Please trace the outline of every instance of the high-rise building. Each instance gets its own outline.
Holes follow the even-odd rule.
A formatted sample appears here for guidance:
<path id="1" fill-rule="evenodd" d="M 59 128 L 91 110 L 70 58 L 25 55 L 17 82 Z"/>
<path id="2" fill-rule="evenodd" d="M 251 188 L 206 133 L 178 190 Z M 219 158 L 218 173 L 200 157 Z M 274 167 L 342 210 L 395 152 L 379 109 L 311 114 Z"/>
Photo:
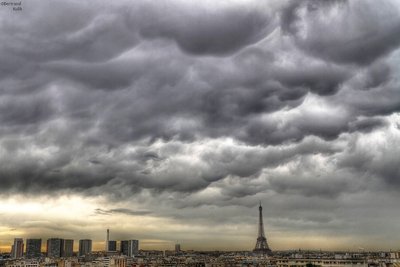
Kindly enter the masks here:
<path id="1" fill-rule="evenodd" d="M 41 248 L 42 240 L 40 239 L 27 239 L 26 242 L 26 258 L 37 258 L 41 257 Z"/>
<path id="2" fill-rule="evenodd" d="M 64 241 L 63 239 L 63 244 L 62 251 L 61 253 L 62 257 L 72 257 L 73 255 L 73 246 L 74 240 L 69 239 L 65 239 Z"/>
<path id="3" fill-rule="evenodd" d="M 120 251 L 122 255 L 128 255 L 129 251 L 129 241 L 127 240 L 122 240 L 120 243 Z"/>
<path id="4" fill-rule="evenodd" d="M 105 251 L 109 251 L 109 247 L 108 247 L 110 239 L 109 241 L 110 232 L 108 228 L 107 230 L 106 237 L 106 244 Z"/>
<path id="5" fill-rule="evenodd" d="M 82 239 L 84 240 L 79 240 L 79 256 L 84 256 L 92 252 L 92 240 L 86 239 Z"/>
<path id="6" fill-rule="evenodd" d="M 113 252 L 117 251 L 117 241 L 111 240 L 109 240 L 108 243 L 108 250 L 109 252 Z"/>
<path id="7" fill-rule="evenodd" d="M 177 253 L 177 254 L 181 252 L 181 248 L 180 244 L 175 244 L 175 253 Z"/>
<path id="8" fill-rule="evenodd" d="M 139 249 L 139 241 L 137 240 L 123 240 L 125 241 L 121 241 L 121 254 L 131 257 L 138 255 Z"/>
<path id="9" fill-rule="evenodd" d="M 131 244 L 132 257 L 133 256 L 135 256 L 139 254 L 139 240 L 130 240 Z"/>
<path id="10" fill-rule="evenodd" d="M 23 256 L 24 246 L 23 239 L 21 238 L 15 238 L 14 240 L 14 244 L 12 245 L 11 254 L 12 258 L 22 258 Z"/>
<path id="11" fill-rule="evenodd" d="M 64 246 L 64 240 L 59 238 L 51 238 L 47 240 L 47 256 L 50 257 L 61 257 Z"/>

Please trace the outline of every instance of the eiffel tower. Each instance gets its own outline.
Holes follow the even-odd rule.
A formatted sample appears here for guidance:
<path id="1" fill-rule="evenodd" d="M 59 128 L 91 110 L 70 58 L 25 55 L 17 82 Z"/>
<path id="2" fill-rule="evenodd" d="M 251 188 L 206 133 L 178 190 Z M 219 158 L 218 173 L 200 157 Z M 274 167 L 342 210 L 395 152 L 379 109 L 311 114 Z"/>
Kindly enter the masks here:
<path id="1" fill-rule="evenodd" d="M 263 221 L 262 210 L 261 202 L 260 201 L 259 212 L 259 216 L 258 235 L 257 241 L 255 247 L 256 248 L 252 251 L 255 253 L 272 255 L 272 252 L 268 245 L 267 240 L 265 236 L 264 229 Z"/>

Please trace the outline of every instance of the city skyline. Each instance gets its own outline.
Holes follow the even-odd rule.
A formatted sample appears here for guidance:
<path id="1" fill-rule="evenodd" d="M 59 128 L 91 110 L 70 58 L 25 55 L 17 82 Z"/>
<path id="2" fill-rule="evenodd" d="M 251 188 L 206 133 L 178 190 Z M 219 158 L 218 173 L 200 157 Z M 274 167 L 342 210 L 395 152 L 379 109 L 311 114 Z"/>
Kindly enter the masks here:
<path id="1" fill-rule="evenodd" d="M 27 258 L 37 258 L 41 256 L 40 253 L 46 253 L 46 256 L 53 257 L 72 257 L 72 254 L 76 252 L 81 256 L 94 252 L 120 252 L 128 256 L 134 255 L 139 250 L 139 241 L 134 239 L 126 240 L 115 240 L 110 242 L 116 242 L 115 248 L 111 249 L 109 247 L 105 247 L 106 242 L 104 242 L 103 248 L 98 250 L 93 250 L 92 247 L 93 240 L 89 239 L 80 239 L 74 244 L 74 240 L 57 237 L 48 238 L 43 244 L 41 238 L 25 238 L 16 237 L 13 244 L 10 245 L 11 249 L 8 251 L 0 251 L 0 253 L 9 252 L 12 259 L 13 258 L 21 258 L 24 256 Z M 56 251 L 54 254 L 54 246 L 57 246 Z"/>
<path id="2" fill-rule="evenodd" d="M 0 250 L 8 251 L 15 238 L 41 238 L 43 246 L 48 238 L 57 237 L 73 240 L 91 239 L 93 251 L 105 248 L 105 229 L 112 229 L 110 240 L 139 240 L 142 249 L 173 249 L 177 242 L 184 250 L 253 250 L 258 232 L 258 204 L 262 202 L 264 227 L 270 249 L 375 250 L 400 249 L 400 214 L 397 209 L 400 197 L 400 2 L 396 0 L 229 0 L 225 1 L 147 0 L 67 0 L 23 0 L 13 4 L 9 1 L 0 4 Z"/>

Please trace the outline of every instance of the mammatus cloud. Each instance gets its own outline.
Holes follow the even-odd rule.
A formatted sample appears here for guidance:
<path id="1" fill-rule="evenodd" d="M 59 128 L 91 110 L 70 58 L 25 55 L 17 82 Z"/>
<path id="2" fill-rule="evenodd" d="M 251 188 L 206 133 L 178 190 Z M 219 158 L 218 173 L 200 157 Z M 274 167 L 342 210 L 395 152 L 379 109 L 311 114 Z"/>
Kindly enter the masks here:
<path id="1" fill-rule="evenodd" d="M 287 33 L 292 36 L 299 47 L 312 55 L 336 62 L 352 64 L 369 64 L 379 58 L 384 56 L 397 48 L 400 43 L 399 33 L 400 17 L 398 4 L 394 1 L 385 1 L 380 3 L 378 12 L 376 4 L 371 1 L 311 1 L 291 1 L 288 6 L 282 13 L 282 29 Z"/>
<path id="2" fill-rule="evenodd" d="M 63 195 L 92 200 L 86 210 L 73 211 L 74 217 L 58 231 L 79 238 L 87 229 L 98 241 L 103 237 L 86 228 L 85 222 L 74 219 L 83 213 L 100 227 L 118 225 L 117 235 L 123 237 L 125 233 L 133 233 L 150 242 L 169 242 L 177 235 L 192 246 L 205 248 L 213 237 L 204 235 L 205 227 L 219 225 L 231 230 L 218 233 L 222 243 L 238 225 L 243 229 L 243 244 L 253 239 L 254 207 L 261 199 L 265 207 L 268 229 L 279 248 L 292 248 L 302 234 L 307 234 L 318 240 L 334 232 L 337 237 L 327 248 L 349 248 L 349 243 L 375 248 L 370 239 L 398 232 L 393 219 L 400 173 L 398 161 L 400 88 L 398 76 L 400 60 L 399 42 L 400 6 L 394 1 L 270 1 L 267 5 L 254 1 L 224 3 L 171 1 L 122 1 L 115 3 L 78 1 L 58 2 L 41 1 L 25 2 L 23 13 L 17 14 L 0 8 L 0 166 L 1 196 L 11 201 L 16 194 L 33 203 L 38 195 L 58 199 Z M 29 214 L 30 223 L 13 226 L 9 208 L 5 209 L 0 225 L 28 236 L 30 232 L 41 236 L 52 224 L 60 225 L 58 216 Z M 151 222 L 169 224 L 168 231 L 161 232 L 151 227 Z M 373 223 L 384 225 L 386 230 L 378 231 Z M 25 216 L 27 209 L 12 216 Z M 149 225 L 139 225 L 137 216 Z M 374 244 L 391 247 L 391 242 Z M 371 220 L 367 214 L 380 213 Z M 123 222 L 132 220 L 136 223 L 128 226 Z M 9 234 L 4 234 L 6 240 L 13 237 Z M 196 234 L 190 235 L 191 227 Z"/>

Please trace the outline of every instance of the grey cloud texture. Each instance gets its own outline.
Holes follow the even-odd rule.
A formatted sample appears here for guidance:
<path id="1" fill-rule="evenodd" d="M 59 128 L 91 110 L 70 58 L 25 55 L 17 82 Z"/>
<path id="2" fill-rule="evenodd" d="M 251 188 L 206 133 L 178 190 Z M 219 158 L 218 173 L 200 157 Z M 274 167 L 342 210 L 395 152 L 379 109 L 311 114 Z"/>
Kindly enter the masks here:
<path id="1" fill-rule="evenodd" d="M 140 215 L 145 215 L 152 214 L 150 213 L 152 212 L 143 210 L 144 211 L 138 211 L 125 208 L 119 208 L 107 210 L 101 209 L 99 208 L 94 210 L 96 214 L 105 215 L 110 215 L 114 213 L 118 213 L 135 216 Z"/>
<path id="2" fill-rule="evenodd" d="M 371 1 L 314 1 L 292 1 L 287 9 L 283 12 L 282 21 L 283 29 L 293 35 L 298 45 L 303 49 L 313 55 L 338 62 L 354 64 L 368 64 L 393 50 L 398 46 L 400 41 L 398 29 L 399 29 L 400 17 L 398 3 L 395 1 L 385 1 L 378 4 Z"/>
<path id="3" fill-rule="evenodd" d="M 25 1 L 23 12 L 17 13 L 5 8 L 0 9 L 0 190 L 3 195 L 19 194 L 36 195 L 78 194 L 89 197 L 100 195 L 107 197 L 113 205 L 95 210 L 96 214 L 152 215 L 186 221 L 206 215 L 210 208 L 227 209 L 210 217 L 209 222 L 219 222 L 230 215 L 236 223 L 250 223 L 252 214 L 245 210 L 263 200 L 276 230 L 299 229 L 309 229 L 310 225 L 328 233 L 325 221 L 335 229 L 345 225 L 358 198 L 365 200 L 363 208 L 370 204 L 369 196 L 387 193 L 386 199 L 397 199 L 400 175 L 397 154 L 399 139 L 400 5 L 395 1 L 267 1 L 224 2 L 150 1 L 109 2 L 69 1 Z M 129 201 L 143 203 L 140 209 L 118 205 Z M 246 214 L 241 221 L 232 206 Z"/>
<path id="4" fill-rule="evenodd" d="M 272 10 L 268 9 L 266 4 L 257 3 L 256 1 L 250 1 L 248 5 L 240 3 L 236 3 L 232 5 L 225 3 L 214 3 L 212 6 L 205 3 L 186 3 L 182 1 L 178 1 L 174 3 L 166 1 L 162 1 L 162 3 L 153 4 L 152 8 L 144 7 L 145 11 L 152 19 L 150 20 L 143 20 L 138 23 L 142 25 L 140 29 L 140 35 L 149 38 L 168 38 L 173 40 L 186 52 L 198 55 L 210 54 L 215 55 L 222 55 L 231 54 L 244 47 L 258 41 L 268 35 L 274 28 L 277 22 Z"/>

